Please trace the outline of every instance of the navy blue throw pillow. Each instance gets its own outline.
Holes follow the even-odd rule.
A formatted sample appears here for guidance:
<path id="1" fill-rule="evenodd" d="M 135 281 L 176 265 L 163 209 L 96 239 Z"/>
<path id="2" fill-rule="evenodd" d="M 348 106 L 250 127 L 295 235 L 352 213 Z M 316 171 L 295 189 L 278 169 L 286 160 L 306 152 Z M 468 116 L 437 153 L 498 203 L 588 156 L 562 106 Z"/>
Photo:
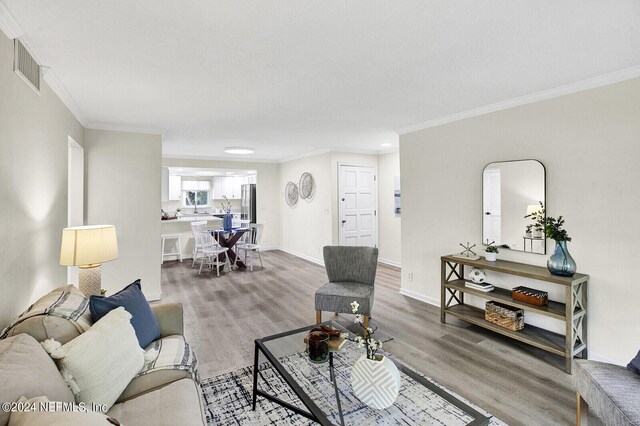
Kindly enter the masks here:
<path id="1" fill-rule="evenodd" d="M 631 361 L 627 366 L 628 369 L 637 374 L 640 374 L 640 350 L 637 355 Z"/>
<path id="2" fill-rule="evenodd" d="M 90 296 L 90 311 L 93 321 L 96 322 L 112 310 L 123 306 L 132 316 L 131 323 L 134 329 L 141 348 L 145 348 L 154 341 L 160 338 L 160 330 L 158 322 L 141 290 L 140 278 L 120 291 L 109 297 L 95 296 Z"/>

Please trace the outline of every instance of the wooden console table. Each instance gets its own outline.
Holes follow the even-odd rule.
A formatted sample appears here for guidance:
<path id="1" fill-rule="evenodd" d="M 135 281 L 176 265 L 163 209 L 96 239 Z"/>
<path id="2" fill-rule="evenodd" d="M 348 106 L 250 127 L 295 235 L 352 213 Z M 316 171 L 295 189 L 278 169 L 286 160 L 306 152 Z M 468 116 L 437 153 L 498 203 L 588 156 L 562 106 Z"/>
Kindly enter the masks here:
<path id="1" fill-rule="evenodd" d="M 587 358 L 587 291 L 589 275 L 576 274 L 572 277 L 552 276 L 546 268 L 519 263 L 500 260 L 489 262 L 483 258 L 475 260 L 461 258 L 449 255 L 441 257 L 441 322 L 445 323 L 447 314 L 541 349 L 565 357 L 565 371 L 570 374 L 573 357 L 580 354 L 582 358 Z M 476 267 L 486 270 L 543 281 L 565 287 L 565 303 L 548 300 L 548 305 L 540 307 L 512 300 L 510 289 L 496 287 L 492 292 L 483 292 L 465 286 L 464 266 Z M 524 330 L 512 331 L 484 320 L 484 310 L 465 304 L 464 299 L 465 293 L 481 298 L 493 301 L 566 322 L 566 334 L 562 335 L 526 323 Z"/>

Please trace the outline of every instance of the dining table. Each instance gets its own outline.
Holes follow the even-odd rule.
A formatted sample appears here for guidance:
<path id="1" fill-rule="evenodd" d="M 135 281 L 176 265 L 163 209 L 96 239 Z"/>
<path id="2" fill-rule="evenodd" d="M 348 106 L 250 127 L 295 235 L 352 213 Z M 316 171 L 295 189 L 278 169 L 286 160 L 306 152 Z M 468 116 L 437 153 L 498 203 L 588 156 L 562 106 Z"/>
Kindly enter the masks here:
<path id="1" fill-rule="evenodd" d="M 239 268 L 246 268 L 245 263 L 240 259 L 239 255 L 235 252 L 234 248 L 236 244 L 242 237 L 244 233 L 252 230 L 248 227 L 234 227 L 229 230 L 225 230 L 221 228 L 211 230 L 211 233 L 221 246 L 228 249 L 226 253 L 231 265 L 235 265 Z"/>

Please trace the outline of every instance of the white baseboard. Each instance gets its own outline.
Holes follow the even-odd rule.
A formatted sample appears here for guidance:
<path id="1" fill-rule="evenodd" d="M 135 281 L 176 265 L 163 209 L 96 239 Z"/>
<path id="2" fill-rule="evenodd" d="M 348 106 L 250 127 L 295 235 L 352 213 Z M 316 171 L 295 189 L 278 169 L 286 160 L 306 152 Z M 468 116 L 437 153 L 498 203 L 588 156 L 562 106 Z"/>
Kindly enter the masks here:
<path id="1" fill-rule="evenodd" d="M 161 300 L 162 294 L 160 293 L 154 293 L 150 294 L 145 294 L 145 297 L 148 302 L 155 301 Z"/>
<path id="2" fill-rule="evenodd" d="M 421 293 L 415 292 L 407 289 L 401 288 L 399 293 L 403 295 L 423 302 L 429 304 L 440 307 L 440 300 L 428 296 Z"/>
<path id="3" fill-rule="evenodd" d="M 319 259 L 303 254 L 290 250 L 280 247 L 279 251 L 280 250 L 291 255 L 302 258 L 303 259 L 319 265 L 324 267 L 324 263 L 323 260 Z"/>
<path id="4" fill-rule="evenodd" d="M 589 354 L 588 359 L 590 360 L 608 363 L 611 364 L 623 366 L 626 366 L 627 363 L 617 360 L 589 351 Z"/>
<path id="5" fill-rule="evenodd" d="M 400 268 L 401 268 L 401 264 L 402 263 L 391 260 L 382 258 L 378 258 L 378 262 L 395 267 Z"/>

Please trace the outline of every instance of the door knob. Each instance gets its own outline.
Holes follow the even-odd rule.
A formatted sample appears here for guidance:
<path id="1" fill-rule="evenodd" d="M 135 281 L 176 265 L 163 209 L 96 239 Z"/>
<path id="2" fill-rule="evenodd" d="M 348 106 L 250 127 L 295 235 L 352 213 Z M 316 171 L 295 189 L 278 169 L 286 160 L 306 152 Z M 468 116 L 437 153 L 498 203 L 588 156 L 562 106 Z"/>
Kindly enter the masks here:
<path id="1" fill-rule="evenodd" d="M 489 212 L 485 212 L 485 215 L 491 215 L 491 213 Z"/>
<path id="2" fill-rule="evenodd" d="M 342 224 L 346 223 L 346 220 L 342 220 L 342 222 L 341 220 Z"/>

